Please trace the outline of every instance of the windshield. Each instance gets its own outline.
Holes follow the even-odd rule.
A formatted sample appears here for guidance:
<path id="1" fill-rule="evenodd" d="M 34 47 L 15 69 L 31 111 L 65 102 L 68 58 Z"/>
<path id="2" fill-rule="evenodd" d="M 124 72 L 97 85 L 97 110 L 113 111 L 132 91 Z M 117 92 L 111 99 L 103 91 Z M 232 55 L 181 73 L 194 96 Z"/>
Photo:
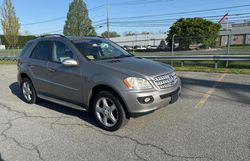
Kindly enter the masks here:
<path id="1" fill-rule="evenodd" d="M 83 40 L 80 42 L 76 42 L 74 43 L 79 50 L 87 59 L 92 61 L 95 60 L 113 59 L 118 58 L 131 57 L 132 55 L 124 50 L 120 47 L 114 43 L 110 41 L 106 40 L 95 40 L 91 39 L 89 40 Z"/>

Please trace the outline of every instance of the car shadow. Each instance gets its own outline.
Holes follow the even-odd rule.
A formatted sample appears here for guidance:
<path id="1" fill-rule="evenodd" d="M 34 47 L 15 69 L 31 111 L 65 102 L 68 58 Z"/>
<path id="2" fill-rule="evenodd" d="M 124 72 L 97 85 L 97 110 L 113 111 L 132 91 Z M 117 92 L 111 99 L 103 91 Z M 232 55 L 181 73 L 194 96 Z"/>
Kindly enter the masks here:
<path id="1" fill-rule="evenodd" d="M 2 158 L 1 153 L 0 156 L 0 161 L 4 161 Z"/>
<path id="2" fill-rule="evenodd" d="M 80 110 L 75 109 L 61 105 L 44 100 L 42 100 L 37 103 L 37 105 L 38 105 L 43 108 L 44 108 L 56 111 L 57 112 L 62 113 L 66 115 L 69 115 L 77 117 L 86 122 L 90 123 L 90 124 L 98 127 L 97 122 L 95 120 L 93 115 L 89 112 L 87 112 Z M 12 83 L 9 87 L 12 93 L 13 94 L 19 98 L 20 100 L 24 101 L 23 97 L 22 96 L 21 90 L 17 82 L 13 83 Z"/>

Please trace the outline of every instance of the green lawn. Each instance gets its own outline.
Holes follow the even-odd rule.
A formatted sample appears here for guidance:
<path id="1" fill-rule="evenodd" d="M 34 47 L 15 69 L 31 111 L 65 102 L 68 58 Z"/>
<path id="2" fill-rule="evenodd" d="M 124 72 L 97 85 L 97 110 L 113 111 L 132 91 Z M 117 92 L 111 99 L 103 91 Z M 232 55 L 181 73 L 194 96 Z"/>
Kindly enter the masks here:
<path id="1" fill-rule="evenodd" d="M 6 61 L 0 60 L 0 65 L 3 64 L 17 64 L 17 62 L 15 61 Z"/>
<path id="2" fill-rule="evenodd" d="M 201 67 L 205 67 L 214 68 L 215 66 L 215 61 L 183 61 L 184 63 L 183 62 L 184 67 L 189 66 Z M 243 69 L 250 69 L 250 61 L 229 61 L 229 65 L 228 68 Z M 218 68 L 226 68 L 226 61 L 219 61 L 218 64 Z M 181 61 L 175 61 L 174 60 L 173 65 L 176 67 L 181 67 Z M 171 61 L 163 61 L 163 63 L 171 64 Z"/>
<path id="3" fill-rule="evenodd" d="M 240 49 L 238 50 L 246 49 L 250 49 L 250 45 L 241 45 L 237 46 L 231 46 L 230 49 Z"/>
<path id="4" fill-rule="evenodd" d="M 183 67 L 176 67 L 174 68 L 178 71 L 189 71 L 200 72 L 217 73 L 223 73 L 240 74 L 250 74 L 250 69 L 243 69 L 227 68 L 219 68 L 217 69 L 209 67 L 195 66 L 185 66 Z"/>

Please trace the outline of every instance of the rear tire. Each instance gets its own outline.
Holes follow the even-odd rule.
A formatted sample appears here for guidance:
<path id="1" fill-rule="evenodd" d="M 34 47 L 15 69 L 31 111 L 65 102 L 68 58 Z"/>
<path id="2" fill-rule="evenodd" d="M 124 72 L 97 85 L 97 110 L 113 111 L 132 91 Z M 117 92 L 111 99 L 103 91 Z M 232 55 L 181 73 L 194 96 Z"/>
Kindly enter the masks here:
<path id="1" fill-rule="evenodd" d="M 124 108 L 121 103 L 116 97 L 116 95 L 110 92 L 106 91 L 100 91 L 95 97 L 92 106 L 92 110 L 97 121 L 100 127 L 105 130 L 110 131 L 115 131 L 121 128 L 128 122 L 128 118 L 126 116 L 126 112 L 125 114 Z"/>
<path id="2" fill-rule="evenodd" d="M 38 99 L 35 88 L 34 87 L 32 83 L 28 78 L 24 78 L 21 83 L 21 89 L 22 95 L 26 103 L 30 104 L 34 104 L 37 103 Z"/>

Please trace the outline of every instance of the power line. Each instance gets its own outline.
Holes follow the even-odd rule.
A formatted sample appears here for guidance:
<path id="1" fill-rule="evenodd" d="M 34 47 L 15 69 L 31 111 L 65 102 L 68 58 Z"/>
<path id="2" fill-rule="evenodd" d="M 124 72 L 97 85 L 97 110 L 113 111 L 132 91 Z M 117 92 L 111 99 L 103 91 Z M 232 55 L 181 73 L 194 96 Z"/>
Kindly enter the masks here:
<path id="1" fill-rule="evenodd" d="M 250 4 L 246 4 L 248 5 L 233 6 L 227 7 L 217 8 L 202 10 L 187 11 L 183 12 L 179 12 L 164 14 L 147 15 L 141 16 L 126 17 L 114 18 L 110 18 L 110 20 L 123 19 L 131 19 L 146 18 L 150 18 L 162 16 L 177 15 L 188 14 L 192 13 L 196 13 L 212 11 L 220 10 L 231 9 L 241 8 L 246 7 L 250 7 Z M 40 24 L 52 22 L 64 19 L 66 18 L 64 15 L 63 17 L 59 17 L 46 20 L 42 21 L 35 22 L 31 23 L 21 24 L 21 26 L 27 26 Z M 107 6 L 104 4 L 90 9 L 89 10 L 89 11 L 101 8 Z M 162 0 L 151 0 L 147 2 L 153 2 L 160 1 Z M 105 20 L 100 20 L 100 22 L 104 21 Z M 98 22 L 97 20 L 96 24 Z M 131 2 L 133 1 L 128 1 Z M 117 4 L 119 3 L 118 1 Z M 113 4 L 108 4 L 111 5 Z M 125 3 L 124 1 L 123 3 Z"/>
<path id="2" fill-rule="evenodd" d="M 124 24 L 130 23 L 147 22 L 158 22 L 175 21 L 179 19 L 180 18 L 173 18 L 157 19 L 146 19 L 142 20 L 144 19 L 138 20 L 140 19 L 136 20 L 116 20 L 111 18 L 110 21 L 114 23 L 126 23 Z M 211 20 L 218 20 L 215 18 L 220 18 L 224 16 L 224 14 L 220 14 L 220 15 L 202 16 L 196 17 L 199 18 L 209 19 L 214 18 Z M 235 18 L 239 17 L 237 16 L 250 15 L 250 12 L 246 12 L 248 13 L 241 13 L 229 14 L 229 17 L 230 19 L 235 17 Z M 105 24 L 105 19 L 101 19 L 103 20 L 99 20 L 94 23 L 95 24 Z M 189 17 L 184 17 L 187 18 L 193 18 L 193 16 L 187 16 Z M 249 17 L 250 16 L 245 16 L 245 18 Z"/>
<path id="3" fill-rule="evenodd" d="M 21 26 L 25 26 L 34 25 L 45 23 L 57 21 L 63 19 L 67 18 L 65 17 L 57 17 L 59 18 L 55 18 L 42 21 L 32 23 L 22 24 L 21 25 Z"/>
<path id="4" fill-rule="evenodd" d="M 122 2 L 118 2 L 110 3 L 110 5 L 114 6 L 118 6 L 123 5 L 121 6 L 128 5 L 143 5 L 153 3 L 162 2 L 173 1 L 175 0 L 129 0 L 131 1 Z"/>
<path id="5" fill-rule="evenodd" d="M 21 24 L 21 26 L 25 26 L 36 25 L 46 23 L 52 22 L 64 19 L 66 18 L 66 16 L 63 16 L 59 17 L 46 20 L 36 22 L 30 23 Z M 89 9 L 89 11 L 92 11 L 100 8 L 105 7 L 105 4 Z"/>
<path id="6" fill-rule="evenodd" d="M 250 4 L 246 4 L 248 5 L 231 6 L 227 7 L 216 8 L 201 10 L 186 11 L 184 12 L 176 12 L 172 13 L 160 14 L 149 15 L 139 16 L 127 17 L 123 17 L 111 18 L 114 19 L 128 19 L 143 18 L 155 17 L 159 16 L 174 15 L 179 15 L 193 13 L 207 12 L 209 11 L 224 10 L 233 9 L 237 8 L 250 7 Z"/>
<path id="7" fill-rule="evenodd" d="M 174 18 L 172 19 L 156 19 L 138 20 L 119 20 L 121 21 L 116 20 L 112 20 L 109 22 L 113 25 L 119 25 L 132 26 L 143 25 L 158 24 L 166 24 L 168 22 L 173 22 L 179 19 Z M 246 13 L 242 13 L 232 14 L 229 15 L 230 20 L 242 18 L 248 18 L 250 14 L 250 12 Z M 202 18 L 213 21 L 219 21 L 217 20 L 225 15 L 210 15 L 212 16 L 196 17 L 198 18 Z M 103 24 L 106 22 L 98 21 L 103 23 L 97 23 L 99 24 Z M 185 17 L 188 18 L 194 18 L 192 17 Z"/>
<path id="8" fill-rule="evenodd" d="M 37 35 L 41 35 L 46 33 L 47 34 L 59 33 L 63 32 L 63 29 L 58 29 L 60 30 L 55 30 L 43 32 L 44 33 L 34 34 Z M 96 25 L 93 27 L 97 28 L 101 28 L 103 26 L 96 26 Z"/>

